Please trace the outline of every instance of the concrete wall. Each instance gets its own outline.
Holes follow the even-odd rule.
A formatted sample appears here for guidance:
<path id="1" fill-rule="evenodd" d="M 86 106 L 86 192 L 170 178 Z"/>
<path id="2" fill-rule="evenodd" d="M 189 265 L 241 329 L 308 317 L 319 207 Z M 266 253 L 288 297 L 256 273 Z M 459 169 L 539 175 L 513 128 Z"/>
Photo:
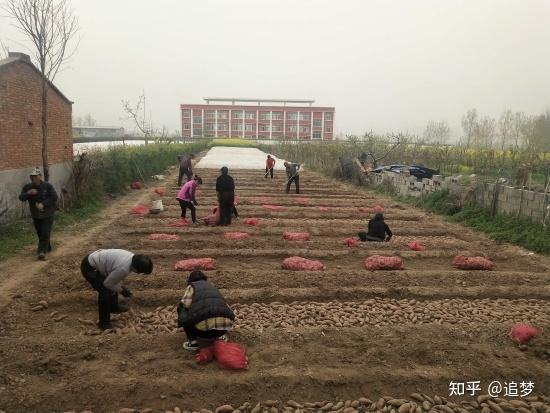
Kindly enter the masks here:
<path id="1" fill-rule="evenodd" d="M 14 219 L 29 215 L 28 203 L 21 203 L 18 198 L 22 188 L 26 183 L 30 182 L 29 175 L 32 168 L 13 169 L 0 171 L 0 223 L 4 223 Z M 60 202 L 62 202 L 62 188 L 65 188 L 72 193 L 72 162 L 54 164 L 50 166 L 50 182 L 56 190 L 60 198 Z"/>
<path id="2" fill-rule="evenodd" d="M 474 201 L 481 206 L 490 209 L 492 208 L 495 191 L 495 183 L 478 182 L 475 178 L 434 176 L 433 179 L 424 179 L 419 182 L 414 176 L 389 172 L 385 172 L 378 174 L 369 174 L 367 179 L 363 174 L 362 182 L 376 186 L 392 186 L 398 195 L 418 197 L 442 190 L 447 190 L 458 195 L 464 200 Z M 518 189 L 509 186 L 499 185 L 496 203 L 496 212 L 530 219 L 536 222 L 543 222 L 546 211 L 550 201 L 550 196 L 539 192 Z"/>

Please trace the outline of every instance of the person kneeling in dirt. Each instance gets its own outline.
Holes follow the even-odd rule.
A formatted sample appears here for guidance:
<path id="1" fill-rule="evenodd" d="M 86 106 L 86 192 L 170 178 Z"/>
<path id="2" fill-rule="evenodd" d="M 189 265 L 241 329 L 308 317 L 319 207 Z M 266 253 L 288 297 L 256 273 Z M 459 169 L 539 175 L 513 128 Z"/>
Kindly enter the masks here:
<path id="1" fill-rule="evenodd" d="M 368 232 L 363 231 L 358 233 L 360 240 L 364 242 L 367 241 L 376 241 L 380 242 L 384 241 L 389 242 L 393 234 L 392 233 L 388 225 L 385 223 L 384 218 L 382 213 L 377 213 L 373 219 L 369 220 L 368 227 Z"/>
<path id="2" fill-rule="evenodd" d="M 226 335 L 227 331 L 232 329 L 235 318 L 234 314 L 217 288 L 207 280 L 207 276 L 201 271 L 192 271 L 187 281 L 188 285 L 182 298 L 177 308 L 178 316 L 178 327 L 183 327 L 189 341 L 184 342 L 183 348 L 187 350 L 195 350 L 199 349 L 198 338 L 227 340 Z"/>
<path id="3" fill-rule="evenodd" d="M 98 308 L 99 318 L 98 327 L 103 330 L 112 328 L 110 321 L 110 313 L 119 313 L 128 311 L 128 307 L 118 303 L 118 293 L 127 298 L 133 297 L 129 289 L 121 285 L 124 279 L 132 272 L 143 274 L 151 274 L 153 267 L 151 259 L 147 256 L 120 249 L 100 249 L 86 256 L 81 263 L 81 271 L 84 277 L 98 293 Z"/>
<path id="4" fill-rule="evenodd" d="M 185 183 L 181 188 L 177 196 L 177 199 L 180 205 L 181 211 L 181 218 L 186 218 L 186 211 L 188 207 L 191 211 L 192 222 L 196 224 L 196 210 L 195 206 L 198 204 L 195 198 L 195 195 L 197 187 L 202 184 L 202 179 L 197 175 L 195 175 L 192 180 Z"/>

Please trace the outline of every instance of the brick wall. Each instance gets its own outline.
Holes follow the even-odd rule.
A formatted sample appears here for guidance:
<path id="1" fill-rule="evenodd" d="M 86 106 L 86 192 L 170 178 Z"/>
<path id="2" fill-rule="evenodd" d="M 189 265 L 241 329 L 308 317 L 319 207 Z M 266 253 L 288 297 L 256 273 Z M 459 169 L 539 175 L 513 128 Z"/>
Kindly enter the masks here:
<path id="1" fill-rule="evenodd" d="M 40 76 L 29 64 L 22 61 L 16 61 L 0 68 L 0 171 L 9 170 L 42 165 L 41 98 Z M 72 105 L 62 97 L 51 87 L 48 94 L 48 110 L 49 136 L 48 143 L 49 163 L 54 164 L 72 161 L 73 156 L 71 119 Z"/>

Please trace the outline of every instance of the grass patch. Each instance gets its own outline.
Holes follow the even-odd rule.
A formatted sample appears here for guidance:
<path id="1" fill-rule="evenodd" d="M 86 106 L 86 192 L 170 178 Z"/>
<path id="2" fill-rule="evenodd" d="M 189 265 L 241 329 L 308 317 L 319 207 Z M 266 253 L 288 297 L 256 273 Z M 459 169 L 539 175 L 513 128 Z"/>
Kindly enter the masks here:
<path id="1" fill-rule="evenodd" d="M 216 146 L 239 147 L 245 147 L 258 148 L 259 145 L 253 140 L 242 139 L 238 138 L 222 138 L 218 139 L 213 139 L 208 145 L 210 148 Z"/>

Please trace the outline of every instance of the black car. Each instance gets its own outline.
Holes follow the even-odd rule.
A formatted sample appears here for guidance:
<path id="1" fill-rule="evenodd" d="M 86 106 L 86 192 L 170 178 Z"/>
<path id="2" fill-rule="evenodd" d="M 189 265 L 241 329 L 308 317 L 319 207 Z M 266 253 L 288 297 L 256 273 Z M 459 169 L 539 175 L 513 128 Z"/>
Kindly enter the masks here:
<path id="1" fill-rule="evenodd" d="M 433 175 L 438 175 L 440 171 L 417 165 L 408 166 L 406 165 L 389 165 L 387 166 L 382 166 L 374 169 L 370 172 L 376 173 L 380 173 L 383 171 L 388 171 L 398 173 L 409 170 L 411 176 L 415 176 L 419 180 L 426 178 L 432 179 Z"/>

